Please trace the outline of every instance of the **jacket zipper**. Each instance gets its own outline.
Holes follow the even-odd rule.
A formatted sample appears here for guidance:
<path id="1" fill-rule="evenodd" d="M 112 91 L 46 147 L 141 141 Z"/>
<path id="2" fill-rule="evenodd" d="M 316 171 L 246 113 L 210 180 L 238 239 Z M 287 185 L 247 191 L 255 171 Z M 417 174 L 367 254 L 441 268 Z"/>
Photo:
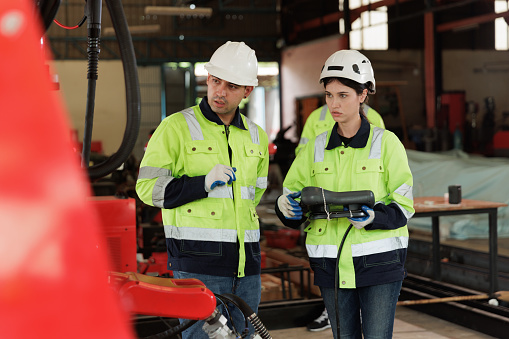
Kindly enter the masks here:
<path id="1" fill-rule="evenodd" d="M 230 132 L 229 129 L 229 125 L 225 125 L 225 132 L 227 140 L 229 157 L 230 162 L 230 166 L 232 166 L 232 150 L 229 144 L 229 136 Z M 238 239 L 237 240 L 237 262 L 239 261 L 238 250 L 239 252 L 240 246 Z M 238 276 L 238 272 L 234 272 L 234 276 Z M 233 196 L 233 187 L 232 188 L 232 201 L 234 197 Z M 233 186 L 233 183 L 232 185 Z"/>

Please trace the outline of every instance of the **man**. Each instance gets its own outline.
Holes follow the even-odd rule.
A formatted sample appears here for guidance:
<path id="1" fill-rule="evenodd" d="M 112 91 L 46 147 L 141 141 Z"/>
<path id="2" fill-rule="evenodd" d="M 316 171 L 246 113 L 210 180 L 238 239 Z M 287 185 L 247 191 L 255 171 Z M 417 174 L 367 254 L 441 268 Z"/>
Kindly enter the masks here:
<path id="1" fill-rule="evenodd" d="M 239 112 L 238 106 L 242 99 L 247 98 L 257 84 L 257 59 L 254 51 L 242 42 L 228 42 L 217 49 L 205 67 L 208 72 L 207 81 L 207 95 L 199 104 L 172 115 L 164 119 L 151 138 L 141 164 L 136 188 L 140 199 L 147 204 L 162 208 L 168 255 L 168 269 L 173 271 L 175 279 L 197 278 L 216 294 L 230 293 L 239 296 L 257 313 L 261 293 L 260 266 L 261 258 L 259 241 L 260 233 L 256 207 L 267 186 L 268 163 L 268 137 L 262 129 Z M 203 322 L 199 322 L 183 332 L 183 338 L 209 338 L 202 330 Z M 238 309 L 230 307 L 235 327 L 240 333 L 244 326 L 244 318 Z M 255 330 L 249 325 L 250 335 Z"/>
<path id="2" fill-rule="evenodd" d="M 307 142 L 323 132 L 330 130 L 335 123 L 328 109 L 327 105 L 324 105 L 315 110 L 308 116 L 303 129 L 298 146 L 296 147 L 295 154 L 297 155 Z M 364 115 L 370 123 L 378 127 L 385 128 L 383 120 L 379 113 L 365 103 L 362 105 Z"/>

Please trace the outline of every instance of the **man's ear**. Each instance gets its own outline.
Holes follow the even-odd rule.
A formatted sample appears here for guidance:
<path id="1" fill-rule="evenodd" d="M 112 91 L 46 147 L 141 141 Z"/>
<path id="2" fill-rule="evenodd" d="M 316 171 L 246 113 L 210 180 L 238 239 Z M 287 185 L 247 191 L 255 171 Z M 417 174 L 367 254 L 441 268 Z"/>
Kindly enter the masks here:
<path id="1" fill-rule="evenodd" d="M 251 93 L 254 89 L 254 86 L 245 86 L 245 89 L 244 98 L 247 98 Z"/>

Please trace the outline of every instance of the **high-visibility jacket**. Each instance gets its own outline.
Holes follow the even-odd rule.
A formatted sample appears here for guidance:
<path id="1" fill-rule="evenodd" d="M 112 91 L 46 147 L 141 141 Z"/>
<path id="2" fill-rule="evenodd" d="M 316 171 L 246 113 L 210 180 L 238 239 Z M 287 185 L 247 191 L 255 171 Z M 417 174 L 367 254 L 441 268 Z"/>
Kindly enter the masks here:
<path id="1" fill-rule="evenodd" d="M 295 150 L 295 155 L 313 138 L 322 133 L 331 129 L 335 122 L 331 115 L 327 105 L 323 105 L 323 106 L 313 111 L 307 118 L 298 144 Z M 363 112 L 370 123 L 378 127 L 385 128 L 385 126 L 382 118 L 378 112 L 366 104 L 362 104 Z"/>
<path id="2" fill-rule="evenodd" d="M 374 222 L 362 229 L 352 227 L 345 239 L 339 262 L 339 288 L 353 288 L 386 283 L 403 280 L 406 275 L 404 265 L 406 257 L 409 236 L 406 224 L 414 212 L 412 190 L 413 180 L 404 147 L 394 133 L 370 124 L 362 117 L 361 127 L 346 148 L 342 142 L 337 131 L 337 124 L 330 130 L 319 135 L 301 150 L 293 163 L 283 183 L 283 193 L 300 191 L 307 186 L 321 187 L 326 190 L 340 192 L 364 190 L 372 190 L 376 202 L 374 207 L 375 215 Z M 306 228 L 306 246 L 311 266 L 314 271 L 316 285 L 326 287 L 334 287 L 336 260 L 340 243 L 350 223 L 347 218 L 313 219 Z"/>
<path id="3" fill-rule="evenodd" d="M 268 160 L 268 137 L 260 127 L 237 111 L 235 120 L 238 123 L 225 126 L 211 110 L 205 98 L 200 104 L 171 115 L 164 119 L 151 138 L 141 163 L 136 189 L 141 200 L 147 204 L 162 208 L 162 213 L 168 253 L 168 270 L 174 270 L 221 276 L 236 276 L 241 277 L 260 273 L 261 252 L 259 243 L 260 233 L 256 207 L 267 186 Z M 204 187 L 204 177 L 217 164 L 224 164 L 236 168 L 236 180 L 230 185 L 218 186 L 207 194 Z M 184 186 L 195 178 L 200 178 L 199 184 L 191 184 L 176 194 L 169 194 L 172 181 L 180 180 L 185 181 Z M 181 199 L 187 203 L 169 205 L 168 201 L 177 201 Z M 188 199 L 190 194 L 202 198 L 196 200 Z M 208 117 L 215 117 L 215 121 L 211 121 Z"/>

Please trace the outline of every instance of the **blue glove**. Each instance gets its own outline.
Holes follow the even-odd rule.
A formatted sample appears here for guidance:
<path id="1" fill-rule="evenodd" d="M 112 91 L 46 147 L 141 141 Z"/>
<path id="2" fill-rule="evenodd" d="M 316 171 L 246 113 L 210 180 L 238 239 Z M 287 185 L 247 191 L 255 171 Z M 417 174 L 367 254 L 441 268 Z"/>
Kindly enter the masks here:
<path id="1" fill-rule="evenodd" d="M 212 169 L 205 177 L 205 188 L 206 192 L 210 192 L 212 190 L 217 186 L 221 186 L 226 184 L 226 183 L 230 184 L 236 180 L 235 171 L 236 173 L 236 168 L 232 168 L 232 167 L 220 164 L 216 164 Z"/>
<path id="2" fill-rule="evenodd" d="M 361 208 L 367 215 L 368 216 L 356 218 L 348 218 L 348 219 L 355 228 L 360 229 L 364 228 L 365 226 L 370 224 L 373 222 L 375 215 L 374 210 L 365 205 L 362 205 Z"/>
<path id="3" fill-rule="evenodd" d="M 293 193 L 281 195 L 277 200 L 278 207 L 286 219 L 294 220 L 298 220 L 302 219 L 303 214 L 302 209 L 298 202 L 293 199 L 297 198 L 301 196 L 301 192 L 299 191 Z"/>

